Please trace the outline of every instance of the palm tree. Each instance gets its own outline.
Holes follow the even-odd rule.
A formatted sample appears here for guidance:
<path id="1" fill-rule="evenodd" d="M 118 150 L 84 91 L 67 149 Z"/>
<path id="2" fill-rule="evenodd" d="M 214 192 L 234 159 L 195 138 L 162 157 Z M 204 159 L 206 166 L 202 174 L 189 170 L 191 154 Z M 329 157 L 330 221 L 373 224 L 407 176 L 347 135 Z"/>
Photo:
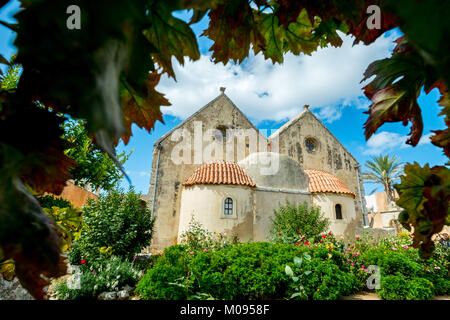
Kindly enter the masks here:
<path id="1" fill-rule="evenodd" d="M 400 162 L 400 159 L 395 155 L 391 157 L 388 155 L 384 155 L 380 154 L 379 156 L 373 156 L 370 160 L 366 161 L 365 167 L 370 171 L 363 173 L 363 179 L 369 181 L 373 183 L 378 183 L 383 185 L 385 191 L 387 196 L 388 204 L 394 201 L 395 199 L 394 189 L 393 189 L 392 185 L 395 180 L 399 178 L 403 171 L 403 166 Z"/>

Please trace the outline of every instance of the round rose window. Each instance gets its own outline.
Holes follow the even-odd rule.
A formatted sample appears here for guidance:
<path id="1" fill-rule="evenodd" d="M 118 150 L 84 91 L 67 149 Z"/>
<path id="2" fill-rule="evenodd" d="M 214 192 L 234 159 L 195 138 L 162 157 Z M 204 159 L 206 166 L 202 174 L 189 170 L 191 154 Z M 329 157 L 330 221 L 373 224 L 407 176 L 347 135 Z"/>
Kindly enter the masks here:
<path id="1" fill-rule="evenodd" d="M 311 138 L 307 138 L 305 141 L 305 145 L 308 152 L 315 152 L 317 149 L 317 141 L 315 139 Z"/>

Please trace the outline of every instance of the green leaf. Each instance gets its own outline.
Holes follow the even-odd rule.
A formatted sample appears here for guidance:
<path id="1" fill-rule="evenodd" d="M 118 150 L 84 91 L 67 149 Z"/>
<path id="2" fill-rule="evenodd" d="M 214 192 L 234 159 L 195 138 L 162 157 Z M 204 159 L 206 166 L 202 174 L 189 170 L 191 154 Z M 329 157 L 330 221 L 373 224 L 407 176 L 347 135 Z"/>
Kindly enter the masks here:
<path id="1" fill-rule="evenodd" d="M 302 265 L 303 259 L 298 257 L 294 257 L 294 264 L 299 267 Z"/>
<path id="2" fill-rule="evenodd" d="M 201 36 L 206 36 L 215 42 L 209 50 L 213 52 L 212 57 L 215 63 L 222 62 L 225 64 L 230 60 L 237 62 L 242 62 L 248 55 L 252 43 L 254 50 L 264 47 L 264 39 L 258 29 L 253 14 L 252 10 L 248 1 L 236 0 L 232 0 L 224 4 L 220 4 L 214 9 L 210 10 L 208 15 L 210 20 L 208 28 L 203 32 Z"/>
<path id="3" fill-rule="evenodd" d="M 295 298 L 296 297 L 304 295 L 300 292 L 295 292 L 297 293 L 292 294 L 290 298 L 291 299 Z"/>
<path id="4" fill-rule="evenodd" d="M 278 62 L 283 62 L 283 55 L 288 52 L 291 52 L 296 55 L 302 53 L 310 55 L 314 51 L 316 50 L 320 43 L 320 39 L 317 39 L 313 33 L 313 30 L 318 26 L 318 22 L 311 22 L 306 11 L 304 9 L 298 17 L 297 21 L 289 24 L 286 29 L 279 25 L 278 17 L 273 14 L 261 13 L 257 16 L 257 22 L 258 28 L 265 40 L 265 46 L 262 48 L 258 47 L 254 47 L 255 53 L 262 51 L 266 59 L 271 59 L 273 63 Z"/>
<path id="5" fill-rule="evenodd" d="M 176 58 L 181 65 L 183 65 L 185 56 L 195 61 L 200 58 L 196 36 L 187 23 L 172 16 L 171 12 L 162 2 L 157 2 L 150 7 L 148 18 L 151 27 L 144 30 L 144 34 L 151 44 L 157 50 L 152 55 L 160 67 L 171 77 L 175 78 L 175 74 L 172 65 L 172 55 Z"/>
<path id="6" fill-rule="evenodd" d="M 286 265 L 285 270 L 285 272 L 288 276 L 293 277 L 294 275 L 293 271 L 290 266 Z"/>

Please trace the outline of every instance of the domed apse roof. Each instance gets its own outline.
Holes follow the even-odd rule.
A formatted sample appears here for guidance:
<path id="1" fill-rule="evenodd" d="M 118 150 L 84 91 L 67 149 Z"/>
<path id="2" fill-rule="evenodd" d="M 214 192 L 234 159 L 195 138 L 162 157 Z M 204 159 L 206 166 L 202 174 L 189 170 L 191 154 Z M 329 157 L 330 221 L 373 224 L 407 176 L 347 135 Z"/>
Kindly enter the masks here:
<path id="1" fill-rule="evenodd" d="M 314 193 L 325 193 L 330 192 L 328 193 L 349 194 L 356 198 L 356 194 L 349 190 L 344 184 L 344 183 L 335 176 L 327 172 L 316 170 L 304 170 L 308 176 L 309 180 L 309 192 Z"/>
<path id="2" fill-rule="evenodd" d="M 207 184 L 217 184 L 240 185 L 254 187 L 256 186 L 252 179 L 245 172 L 237 163 L 231 162 L 220 161 L 202 165 L 201 167 L 197 168 L 195 172 L 188 178 L 184 185 Z"/>

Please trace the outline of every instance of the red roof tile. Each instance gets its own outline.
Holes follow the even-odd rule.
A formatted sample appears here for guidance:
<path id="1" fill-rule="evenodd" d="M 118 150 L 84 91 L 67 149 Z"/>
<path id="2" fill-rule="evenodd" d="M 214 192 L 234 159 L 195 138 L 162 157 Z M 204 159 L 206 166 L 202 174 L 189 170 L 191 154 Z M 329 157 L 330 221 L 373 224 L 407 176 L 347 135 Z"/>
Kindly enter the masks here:
<path id="1" fill-rule="evenodd" d="M 187 180 L 183 185 L 206 184 L 221 184 L 244 185 L 254 187 L 256 186 L 252 180 L 238 164 L 233 162 L 228 162 L 223 161 L 219 162 L 216 162 L 205 164 L 198 168 L 196 170 Z"/>
<path id="2" fill-rule="evenodd" d="M 335 176 L 329 173 L 323 171 L 315 170 L 305 170 L 305 171 L 309 178 L 309 192 L 314 193 L 326 193 L 324 192 L 337 193 L 349 194 L 356 198 L 356 194 L 349 190 L 344 184 L 344 183 Z"/>

